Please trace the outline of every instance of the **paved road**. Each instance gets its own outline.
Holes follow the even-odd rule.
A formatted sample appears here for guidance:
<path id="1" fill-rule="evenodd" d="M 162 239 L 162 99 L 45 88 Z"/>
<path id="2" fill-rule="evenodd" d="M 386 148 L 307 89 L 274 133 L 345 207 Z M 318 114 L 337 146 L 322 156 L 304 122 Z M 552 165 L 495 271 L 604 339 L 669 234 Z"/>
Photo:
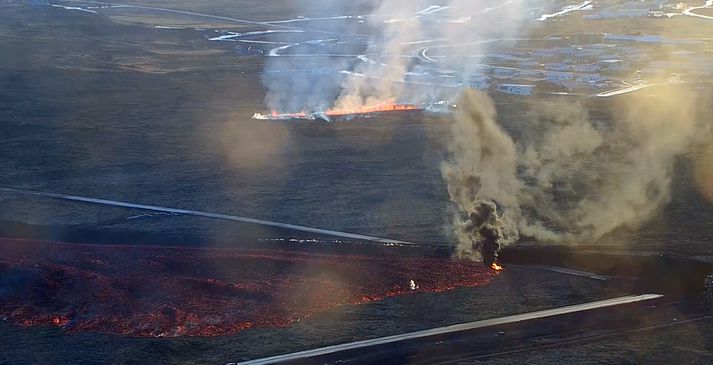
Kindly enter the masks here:
<path id="1" fill-rule="evenodd" d="M 309 32 L 343 36 L 345 35 L 341 33 L 309 28 L 294 26 L 284 25 L 273 22 L 263 22 L 209 14 L 186 11 L 166 8 L 154 7 L 137 5 L 112 3 L 112 8 L 130 8 L 184 15 L 199 17 L 242 24 L 255 25 L 270 28 L 290 30 L 299 30 Z M 65 0 L 71 2 L 96 5 L 103 5 L 107 3 L 88 0 Z M 351 35 L 354 36 L 360 37 L 360 35 Z"/>
<path id="2" fill-rule="evenodd" d="M 322 348 L 249 361 L 242 364 L 247 365 L 259 365 L 302 361 L 325 362 L 319 358 L 326 355 L 335 355 L 345 351 L 360 350 L 365 353 L 369 348 L 448 334 L 460 333 L 477 329 L 553 317 L 598 309 L 607 308 L 629 304 L 654 300 L 663 297 L 658 294 L 641 294 L 621 297 L 540 311 L 472 322 L 436 328 L 398 335 L 331 346 Z"/>
<path id="3" fill-rule="evenodd" d="M 707 0 L 705 4 L 701 6 L 693 7 L 689 8 L 684 11 L 683 12 L 684 15 L 701 18 L 711 20 L 713 20 L 713 16 L 708 16 L 695 13 L 693 12 L 696 10 L 713 7 L 713 0 Z"/>
<path id="4" fill-rule="evenodd" d="M 414 243 L 392 239 L 350 233 L 331 230 L 256 219 L 238 216 L 174 208 L 110 200 L 105 199 L 72 195 L 5 187 L 0 187 L 0 192 L 17 193 L 48 198 L 94 204 L 139 209 L 149 211 L 171 213 L 182 215 L 202 217 L 261 225 L 312 233 L 321 234 L 330 236 L 391 245 L 415 246 Z"/>
<path id="5" fill-rule="evenodd" d="M 629 87 L 626 88 L 603 92 L 596 94 L 597 97 L 608 97 L 620 95 L 637 91 L 646 88 L 651 87 L 657 85 L 655 84 L 643 84 L 639 85 L 636 85 Z"/>
<path id="6" fill-rule="evenodd" d="M 559 17 L 571 12 L 582 10 L 586 9 L 593 1 L 583 1 L 582 3 L 571 5 L 566 6 L 558 12 L 550 14 L 545 14 L 540 17 L 536 20 L 540 21 L 546 21 L 551 18 Z"/>

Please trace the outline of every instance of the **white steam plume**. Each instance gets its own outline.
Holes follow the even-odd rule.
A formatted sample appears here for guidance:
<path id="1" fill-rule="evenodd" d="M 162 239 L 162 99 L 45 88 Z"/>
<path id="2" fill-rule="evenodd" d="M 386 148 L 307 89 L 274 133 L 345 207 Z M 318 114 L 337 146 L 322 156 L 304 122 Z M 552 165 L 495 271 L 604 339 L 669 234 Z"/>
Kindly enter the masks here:
<path id="1" fill-rule="evenodd" d="M 351 109 L 391 103 L 426 103 L 456 97 L 472 75 L 480 68 L 480 59 L 487 44 L 512 39 L 517 29 L 525 23 L 524 0 L 444 0 L 435 5 L 432 0 L 385 0 L 372 2 L 369 7 L 361 3 L 361 8 L 372 8 L 371 12 L 362 18 L 363 24 L 346 21 L 330 28 L 337 36 L 324 35 L 325 38 L 336 38 L 314 45 L 299 44 L 296 48 L 302 49 L 302 57 L 273 57 L 269 60 L 263 80 L 268 89 L 266 101 L 271 109 L 286 112 L 319 112 L 330 108 Z M 348 2 L 329 2 L 331 14 L 353 14 L 355 7 Z M 430 78 L 424 75 L 437 69 L 450 74 L 447 78 Z M 360 54 L 363 56 L 350 58 L 319 55 L 331 52 L 345 54 Z M 277 72 L 281 70 L 302 70 L 299 72 Z M 294 37 L 304 37 L 298 33 Z"/>

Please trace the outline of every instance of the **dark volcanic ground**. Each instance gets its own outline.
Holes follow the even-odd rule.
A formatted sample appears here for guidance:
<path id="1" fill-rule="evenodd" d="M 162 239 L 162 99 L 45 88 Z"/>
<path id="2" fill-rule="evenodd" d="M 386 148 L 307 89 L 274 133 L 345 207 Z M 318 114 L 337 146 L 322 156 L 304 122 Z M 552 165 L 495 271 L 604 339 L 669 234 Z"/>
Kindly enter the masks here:
<path id="1" fill-rule="evenodd" d="M 4 35 L 0 42 L 0 117 L 3 142 L 0 146 L 0 185 L 164 206 L 230 214 L 432 244 L 450 244 L 448 233 L 448 195 L 439 169 L 445 155 L 448 122 L 434 117 L 417 118 L 396 116 L 332 124 L 252 121 L 249 116 L 264 109 L 260 75 L 263 57 L 239 57 L 196 32 L 168 32 L 146 27 L 122 25 L 86 14 L 43 7 L 16 6 L 7 9 L 14 14 L 0 23 Z M 634 234 L 624 234 L 611 240 L 634 250 L 673 250 L 698 255 L 713 254 L 712 235 L 706 224 L 713 219 L 713 206 L 698 192 L 690 162 L 682 158 L 675 173 L 673 201 L 652 223 Z M 94 224 L 108 220 L 99 210 L 53 203 L 27 204 L 26 196 L 1 195 L 0 219 L 46 224 Z M 507 128 L 529 122 L 527 99 L 498 97 L 500 119 Z M 181 218 L 167 217 L 150 221 L 168 230 L 183 228 Z M 155 48 L 167 44 L 193 54 L 167 57 Z M 593 117 L 606 120 L 606 103 L 593 105 Z M 126 67 L 126 61 L 153 67 L 150 72 Z M 145 218 L 128 224 L 144 230 Z M 219 53 L 208 55 L 194 52 L 207 49 Z M 128 225 L 113 222 L 118 230 Z"/>
<path id="2" fill-rule="evenodd" d="M 57 327 L 40 327 L 24 328 L 0 321 L 0 343 L 13 344 L 0 354 L 0 363 L 15 364 L 33 363 L 50 360 L 57 363 L 210 363 L 223 364 L 229 362 L 382 336 L 516 313 L 548 308 L 615 296 L 619 293 L 608 291 L 601 282 L 582 278 L 533 270 L 520 270 L 512 269 L 504 272 L 487 285 L 475 288 L 464 288 L 442 293 L 424 293 L 391 298 L 366 304 L 341 306 L 336 310 L 320 313 L 285 328 L 267 328 L 246 330 L 234 335 L 203 338 L 133 338 L 84 332 L 67 334 Z"/>
<path id="3" fill-rule="evenodd" d="M 231 49 L 208 42 L 198 33 L 158 31 L 147 26 L 121 25 L 83 13 L 43 7 L 35 8 L 12 1 L 0 2 L 0 185 L 237 215 L 448 246 L 451 241 L 447 233 L 448 197 L 439 169 L 445 153 L 446 122 L 436 118 L 389 117 L 335 124 L 257 122 L 248 117 L 264 108 L 260 74 L 263 58 L 235 56 Z M 0 321 L 0 363 L 221 363 L 461 322 L 588 301 L 617 295 L 599 281 L 536 270 L 508 269 L 488 285 L 442 293 L 421 293 L 358 305 L 347 304 L 282 329 L 249 329 L 239 334 L 212 338 L 140 339 L 92 333 L 66 334 L 59 329 L 46 327 L 22 328 Z M 0 220 L 97 230 L 105 237 L 129 231 L 155 234 L 161 244 L 240 247 L 240 237 L 248 228 L 225 222 L 63 202 L 3 192 L 0 196 Z M 641 231 L 611 238 L 618 250 L 676 252 L 708 259 L 713 256 L 712 206 L 697 190 L 690 162 L 682 158 L 676 168 L 673 203 Z M 652 363 L 640 354 L 665 352 L 693 357 L 693 362 L 708 359 L 707 328 L 694 328 L 699 341 L 683 344 L 688 328 L 626 343 L 618 340 L 538 353 L 537 357 L 505 357 L 502 363 L 540 362 L 579 362 Z M 515 98 L 496 99 L 505 127 L 527 122 L 527 105 Z M 261 231 L 251 227 L 251 236 L 259 236 Z M 283 232 L 277 238 L 293 238 Z"/>
<path id="4" fill-rule="evenodd" d="M 439 292 L 488 284 L 499 272 L 468 260 L 438 259 L 392 255 L 381 257 L 270 250 L 239 250 L 126 245 L 83 245 L 21 239 L 0 239 L 0 316 L 12 323 L 27 326 L 39 325 L 59 327 L 68 332 L 90 331 L 131 336 L 154 337 L 207 336 L 233 334 L 251 328 L 285 327 L 317 313 L 328 311 L 345 304 L 361 304 L 407 294 Z M 409 281 L 418 278 L 417 287 L 410 288 Z"/>

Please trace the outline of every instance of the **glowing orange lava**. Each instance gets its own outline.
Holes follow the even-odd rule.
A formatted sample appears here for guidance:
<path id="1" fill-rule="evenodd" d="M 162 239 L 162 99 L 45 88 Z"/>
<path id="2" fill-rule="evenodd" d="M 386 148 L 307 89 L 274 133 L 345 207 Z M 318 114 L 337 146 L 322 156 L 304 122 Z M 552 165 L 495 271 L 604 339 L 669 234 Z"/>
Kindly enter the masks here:
<path id="1" fill-rule="evenodd" d="M 503 269 L 503 267 L 498 264 L 494 262 L 493 264 L 492 262 L 491 268 L 494 270 L 498 271 L 502 271 Z"/>
<path id="2" fill-rule="evenodd" d="M 327 111 L 324 113 L 328 116 L 339 116 L 355 114 L 364 114 L 384 112 L 399 111 L 404 111 L 417 110 L 422 109 L 412 104 L 405 104 L 385 103 L 382 104 L 352 108 L 335 108 Z"/>
<path id="3" fill-rule="evenodd" d="M 414 111 L 423 110 L 423 108 L 413 104 L 402 104 L 390 102 L 364 106 L 350 107 L 338 107 L 322 112 L 316 112 L 310 113 L 303 111 L 295 113 L 283 113 L 273 110 L 268 114 L 255 113 L 252 119 L 270 119 L 274 120 L 287 119 L 323 119 L 337 117 L 353 116 L 380 113 L 407 111 Z"/>

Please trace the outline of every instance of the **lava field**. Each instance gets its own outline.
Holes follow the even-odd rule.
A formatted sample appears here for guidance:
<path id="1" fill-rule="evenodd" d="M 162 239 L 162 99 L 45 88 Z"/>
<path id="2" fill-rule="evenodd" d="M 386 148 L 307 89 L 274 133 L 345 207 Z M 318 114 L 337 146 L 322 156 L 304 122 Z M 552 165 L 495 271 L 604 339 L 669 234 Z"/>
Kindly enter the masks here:
<path id="1" fill-rule="evenodd" d="M 163 247 L 72 244 L 21 239 L 0 239 L 0 318 L 22 326 L 44 325 L 56 326 L 68 332 L 87 331 L 145 337 L 180 336 L 208 336 L 228 334 L 255 327 L 282 327 L 321 311 L 325 311 L 340 305 L 365 303 L 399 295 L 416 295 L 420 292 L 439 292 L 461 287 L 471 287 L 485 284 L 497 275 L 496 271 L 468 261 L 417 257 L 336 255 L 273 250 L 209 249 Z M 412 278 L 419 287 L 415 291 L 409 287 Z"/>

